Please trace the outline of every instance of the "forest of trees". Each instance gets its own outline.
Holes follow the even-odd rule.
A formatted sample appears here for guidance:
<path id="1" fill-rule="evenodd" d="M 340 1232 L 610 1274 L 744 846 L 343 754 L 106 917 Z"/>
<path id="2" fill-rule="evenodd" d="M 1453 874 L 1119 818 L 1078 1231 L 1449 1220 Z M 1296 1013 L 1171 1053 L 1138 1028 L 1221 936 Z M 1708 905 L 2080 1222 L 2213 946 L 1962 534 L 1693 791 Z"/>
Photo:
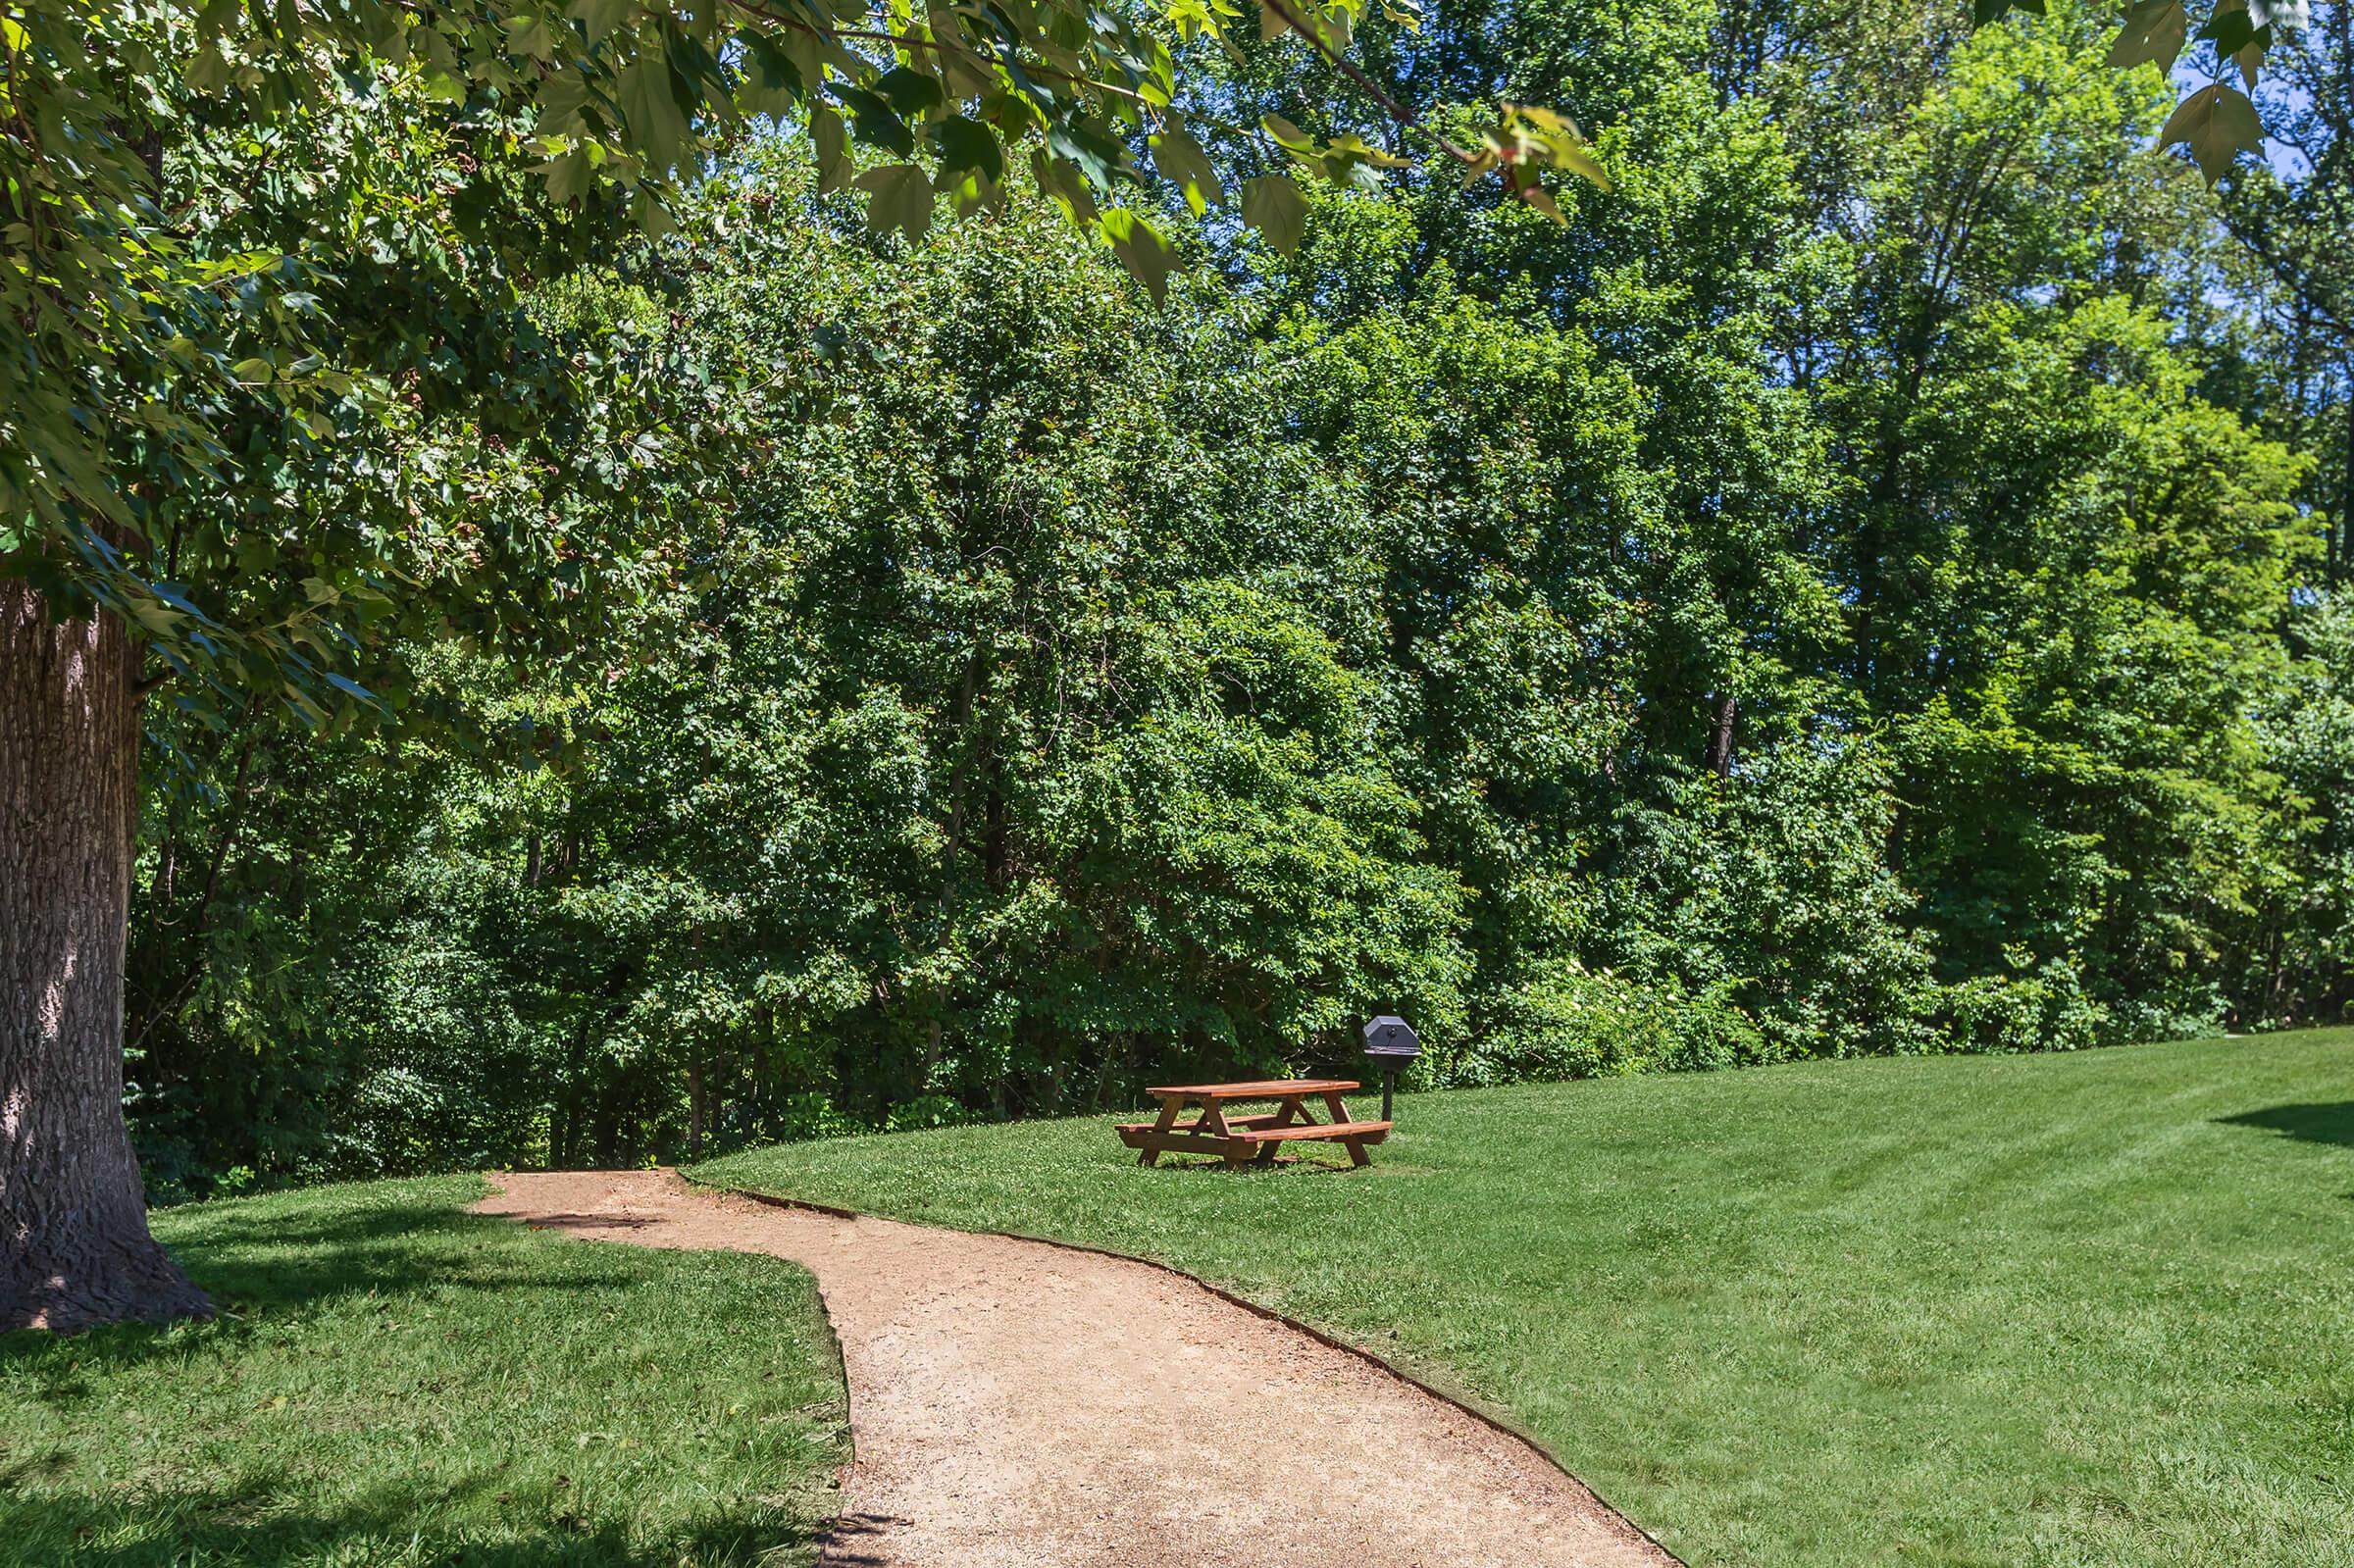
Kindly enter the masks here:
<path id="1" fill-rule="evenodd" d="M 1563 224 L 1493 187 L 1416 176 L 1315 192 L 1288 255 L 1172 190 L 1151 217 L 1178 253 L 1161 300 L 1033 198 L 946 230 L 880 233 L 803 134 L 748 131 L 665 230 L 530 292 L 483 362 L 543 340 L 612 406 L 478 433 L 495 452 L 596 447 L 598 473 L 553 497 L 525 462 L 428 544 L 501 584 L 473 610 L 406 620 L 337 669 L 402 711 L 320 713 L 299 694 L 148 705 L 128 970 L 126 1105 L 152 1196 L 490 1162 L 611 1164 L 832 1132 L 1120 1107 L 1147 1082 L 1340 1061 L 1368 1012 L 1407 1015 L 1440 1086 L 1883 1052 L 2065 1048 L 2343 1017 L 2354 1000 L 2354 8 L 2329 0 L 2256 89 L 2276 144 L 2214 188 L 2156 135 L 2177 93 L 2157 69 L 2113 69 L 2114 17 L 2082 4 L 1973 30 L 1966 6 L 1811 0 L 1460 0 L 1356 45 L 1414 104 L 1557 103 L 1578 116 L 1610 179 L 1556 187 Z M 1262 46 L 1192 86 L 1206 102 L 1380 141 L 1381 115 Z M 329 574 L 279 584 L 300 604 L 367 598 Z M 1247 151 L 1203 132 L 1204 176 L 1240 183 Z M 532 600 L 524 575 L 633 589 Z M 559 612 L 593 629 L 557 648 L 524 634 Z"/>

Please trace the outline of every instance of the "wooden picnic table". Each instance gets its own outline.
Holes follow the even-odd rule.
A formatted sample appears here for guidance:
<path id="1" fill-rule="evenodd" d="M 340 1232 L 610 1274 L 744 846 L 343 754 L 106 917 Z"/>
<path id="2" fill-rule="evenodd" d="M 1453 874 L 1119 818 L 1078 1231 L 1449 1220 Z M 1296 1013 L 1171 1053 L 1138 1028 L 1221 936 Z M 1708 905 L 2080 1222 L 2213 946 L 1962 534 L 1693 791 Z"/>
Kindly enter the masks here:
<path id="1" fill-rule="evenodd" d="M 1152 1167 L 1162 1152 L 1196 1152 L 1219 1155 L 1232 1168 L 1253 1161 L 1270 1164 L 1282 1142 L 1306 1139 L 1342 1141 L 1356 1167 L 1370 1164 L 1365 1145 L 1384 1141 L 1393 1124 L 1388 1121 L 1353 1121 L 1341 1094 L 1360 1087 L 1356 1081 L 1301 1079 L 1150 1087 L 1147 1092 L 1160 1100 L 1160 1114 L 1154 1123 L 1122 1124 L 1117 1130 L 1124 1144 L 1142 1151 L 1139 1164 Z M 1241 1116 L 1225 1115 L 1227 1104 L 1274 1101 L 1273 1111 Z M 1311 1096 L 1321 1098 L 1331 1120 L 1319 1123 L 1306 1102 Z M 1189 1125 L 1178 1127 L 1178 1119 L 1188 1107 L 1199 1107 L 1200 1115 Z"/>

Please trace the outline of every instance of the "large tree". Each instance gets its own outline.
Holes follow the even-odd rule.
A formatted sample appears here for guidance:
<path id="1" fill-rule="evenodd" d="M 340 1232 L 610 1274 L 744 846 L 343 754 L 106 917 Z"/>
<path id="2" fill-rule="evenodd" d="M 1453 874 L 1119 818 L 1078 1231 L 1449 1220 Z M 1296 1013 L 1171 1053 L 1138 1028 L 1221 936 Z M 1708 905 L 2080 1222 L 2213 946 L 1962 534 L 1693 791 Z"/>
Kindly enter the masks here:
<path id="1" fill-rule="evenodd" d="M 9 981 L 1 1015 L 0 1324 L 57 1325 L 197 1310 L 203 1302 L 146 1236 L 140 1185 L 121 1124 L 124 918 L 146 705 L 167 703 L 217 727 L 270 719 L 324 730 L 393 721 L 414 706 L 402 685 L 380 678 L 370 648 L 448 630 L 491 646 L 562 641 L 594 624 L 603 595 L 629 589 L 630 571 L 565 574 L 569 519 L 617 489 L 652 403 L 600 390 L 577 356 L 583 334 L 552 331 L 528 280 L 590 260 L 612 236 L 563 218 L 527 167 L 537 158 L 499 102 L 317 42 L 276 61 L 251 59 L 232 31 L 200 49 L 197 19 L 172 7 L 49 9 L 9 25 L 10 133 L 0 143 L 17 208 L 0 293 L 7 410 L 0 447 L 0 613 L 8 650 L 0 693 L 0 823 L 13 873 L 0 885 L 0 942 Z M 635 353 L 606 334 L 599 344 L 626 376 Z"/>

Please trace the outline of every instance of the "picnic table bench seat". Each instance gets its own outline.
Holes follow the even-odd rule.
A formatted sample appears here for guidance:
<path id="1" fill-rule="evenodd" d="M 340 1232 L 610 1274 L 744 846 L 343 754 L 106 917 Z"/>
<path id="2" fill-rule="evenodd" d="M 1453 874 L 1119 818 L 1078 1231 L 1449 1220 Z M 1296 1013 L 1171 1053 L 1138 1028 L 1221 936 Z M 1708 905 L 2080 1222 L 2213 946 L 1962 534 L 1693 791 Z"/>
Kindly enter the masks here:
<path id="1" fill-rule="evenodd" d="M 1237 1133 L 1235 1138 L 1247 1142 L 1268 1142 L 1303 1138 L 1338 1140 L 1359 1136 L 1368 1144 L 1383 1141 L 1394 1124 L 1384 1121 L 1353 1121 L 1351 1122 L 1264 1128 Z"/>
<path id="2" fill-rule="evenodd" d="M 1158 1087 L 1147 1090 L 1162 1103 L 1156 1122 L 1118 1124 L 1116 1132 L 1126 1145 L 1140 1150 L 1140 1164 L 1153 1166 L 1162 1152 L 1189 1152 L 1218 1155 L 1230 1166 L 1271 1162 L 1281 1143 L 1305 1139 L 1342 1141 L 1356 1167 L 1370 1163 L 1365 1147 L 1384 1140 L 1392 1127 L 1389 1121 L 1359 1121 L 1351 1117 L 1341 1095 L 1359 1087 L 1354 1080 L 1266 1080 L 1228 1084 Z M 1269 1112 L 1228 1117 L 1224 1105 L 1250 1101 L 1275 1101 L 1277 1107 Z M 1311 1095 L 1322 1099 L 1331 1120 L 1319 1122 L 1305 1102 Z M 1178 1126 L 1178 1117 L 1189 1106 L 1199 1107 L 1201 1113 L 1190 1125 Z"/>

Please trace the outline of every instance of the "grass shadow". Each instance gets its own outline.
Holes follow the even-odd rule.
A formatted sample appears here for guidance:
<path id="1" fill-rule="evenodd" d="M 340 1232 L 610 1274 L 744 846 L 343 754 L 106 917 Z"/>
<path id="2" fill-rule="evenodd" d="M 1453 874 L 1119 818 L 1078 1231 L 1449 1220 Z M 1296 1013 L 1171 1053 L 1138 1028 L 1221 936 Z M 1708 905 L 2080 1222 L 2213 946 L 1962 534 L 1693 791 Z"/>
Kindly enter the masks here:
<path id="1" fill-rule="evenodd" d="M 779 1518 L 757 1504 L 718 1511 L 651 1541 L 611 1520 L 588 1522 L 556 1511 L 532 1522 L 496 1528 L 453 1526 L 418 1529 L 420 1491 L 414 1485 L 388 1484 L 339 1505 L 319 1506 L 252 1485 L 233 1483 L 212 1488 L 161 1490 L 128 1500 L 49 1495 L 19 1501 L 0 1485 L 0 1568 L 68 1563 L 79 1568 L 177 1568 L 189 1563 L 250 1564 L 307 1562 L 466 1565 L 471 1568 L 745 1568 L 805 1560 L 820 1539 L 821 1525 Z"/>
<path id="2" fill-rule="evenodd" d="M 2269 1131 L 2297 1140 L 2354 1149 L 2354 1101 L 2290 1103 L 2217 1119 L 2221 1125 L 2249 1127 Z"/>
<path id="3" fill-rule="evenodd" d="M 122 1366 L 275 1330 L 287 1317 L 348 1297 L 377 1297 L 390 1301 L 438 1288 L 523 1296 L 564 1294 L 611 1287 L 612 1277 L 591 1265 L 552 1270 L 543 1262 L 528 1262 L 500 1244 L 523 1229 L 504 1216 L 476 1214 L 445 1199 L 419 1198 L 322 1215 L 289 1213 L 279 1200 L 233 1202 L 205 1217 L 202 1227 L 165 1236 L 171 1252 L 212 1299 L 216 1314 L 211 1320 L 100 1326 L 63 1338 L 37 1330 L 0 1334 L 0 1366 L 65 1354 L 86 1366 Z"/>
<path id="4" fill-rule="evenodd" d="M 1261 1163 L 1254 1160 L 1236 1165 L 1214 1156 L 1203 1157 L 1164 1153 L 1153 1170 L 1173 1171 L 1216 1172 L 1234 1176 L 1253 1174 L 1263 1176 L 1275 1174 L 1347 1174 L 1356 1169 L 1345 1160 L 1323 1161 L 1304 1156 L 1284 1156 L 1270 1162 Z"/>
<path id="5" fill-rule="evenodd" d="M 846 1513 L 838 1517 L 816 1538 L 823 1548 L 821 1559 L 824 1568 L 887 1568 L 896 1558 L 889 1543 L 891 1537 L 913 1522 L 905 1517 L 871 1513 Z"/>
<path id="6" fill-rule="evenodd" d="M 159 1238 L 214 1302 L 214 1318 L 164 1324 L 129 1323 L 99 1326 L 63 1338 L 41 1331 L 0 1333 L 0 1367 L 66 1354 L 86 1367 L 120 1367 L 277 1332 L 288 1319 L 347 1298 L 376 1298 L 391 1303 L 435 1290 L 491 1293 L 512 1298 L 560 1296 L 612 1287 L 612 1272 L 587 1260 L 559 1269 L 516 1253 L 511 1240 L 527 1230 L 507 1216 L 476 1214 L 461 1201 L 423 1196 L 325 1213 L 293 1211 L 281 1195 L 222 1204 L 197 1226 L 158 1224 Z"/>

